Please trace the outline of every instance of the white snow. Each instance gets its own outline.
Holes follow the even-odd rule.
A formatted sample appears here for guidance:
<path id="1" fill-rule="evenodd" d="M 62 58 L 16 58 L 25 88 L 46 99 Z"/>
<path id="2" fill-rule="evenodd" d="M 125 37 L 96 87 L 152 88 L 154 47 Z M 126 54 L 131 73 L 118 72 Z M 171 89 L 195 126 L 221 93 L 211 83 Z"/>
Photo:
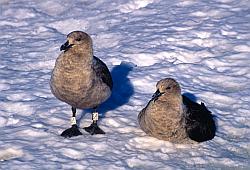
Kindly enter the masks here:
<path id="1" fill-rule="evenodd" d="M 69 1 L 65 0 L 45 0 L 41 1 L 25 0 L 0 0 L 0 7 L 0 148 L 0 169 L 113 169 L 213 169 L 249 169 L 250 165 L 250 24 L 250 5 L 249 0 L 213 0 L 209 1 L 185 0 L 121 0 L 117 1 L 107 0 L 90 1 L 80 0 Z M 49 86 L 50 75 L 57 57 L 60 53 L 59 48 L 65 41 L 66 35 L 72 30 L 81 30 L 90 34 L 94 43 L 94 54 L 105 62 L 111 70 L 114 81 L 114 89 L 111 98 L 100 107 L 101 120 L 99 124 L 107 134 L 92 136 L 81 129 L 84 135 L 68 139 L 61 138 L 60 133 L 70 126 L 71 109 L 68 105 L 58 100 L 51 94 Z M 155 90 L 155 85 L 158 80 L 167 77 L 174 77 L 181 85 L 183 93 L 187 93 L 199 102 L 204 102 L 214 115 L 218 129 L 214 139 L 197 145 L 179 145 L 155 139 L 146 135 L 139 127 L 137 121 L 137 116 L 139 112 L 147 103 Z M 81 128 L 87 126 L 91 123 L 90 110 L 78 110 L 77 119 Z"/>

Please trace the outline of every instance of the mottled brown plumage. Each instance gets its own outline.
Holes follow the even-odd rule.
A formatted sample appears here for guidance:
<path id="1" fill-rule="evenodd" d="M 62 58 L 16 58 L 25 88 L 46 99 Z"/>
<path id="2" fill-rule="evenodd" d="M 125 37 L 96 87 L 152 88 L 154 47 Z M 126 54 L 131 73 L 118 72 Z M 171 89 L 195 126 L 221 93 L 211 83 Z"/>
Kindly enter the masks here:
<path id="1" fill-rule="evenodd" d="M 192 102 L 193 103 L 186 101 L 189 100 L 185 98 L 185 104 L 183 104 L 183 99 L 181 93 L 181 89 L 178 83 L 174 79 L 170 78 L 166 78 L 159 81 L 156 86 L 157 90 L 153 97 L 149 102 L 145 108 L 139 113 L 138 117 L 138 121 L 140 126 L 143 131 L 149 135 L 159 139 L 169 141 L 175 143 L 194 143 L 203 141 L 208 140 L 214 137 L 215 129 L 214 122 L 209 111 L 204 109 L 204 104 L 202 105 Z M 199 117 L 206 117 L 209 119 L 202 122 L 198 119 L 193 119 L 194 116 Z M 190 134 L 194 136 L 196 135 L 190 133 L 197 133 L 199 139 L 194 138 L 190 139 Z M 195 110 L 191 109 L 195 107 Z M 208 125 L 207 122 L 211 122 Z M 205 129 L 205 132 L 202 131 Z M 210 133 L 210 131 L 214 133 Z"/>
<path id="2" fill-rule="evenodd" d="M 51 84 L 50 82 L 52 92 L 58 99 L 63 101 L 74 107 L 82 109 L 93 108 L 104 102 L 111 94 L 112 82 L 111 76 L 105 64 L 101 60 L 96 57 L 93 57 L 92 45 L 92 41 L 90 37 L 85 33 L 79 32 L 74 32 L 70 34 L 69 33 L 68 38 L 69 44 L 74 44 L 71 48 L 64 52 L 60 54 L 56 61 L 56 62 L 51 78 Z M 80 41 L 75 40 L 80 37 L 82 37 Z"/>
<path id="3" fill-rule="evenodd" d="M 61 50 L 66 50 L 60 54 L 56 61 L 54 69 L 52 73 L 50 84 L 51 90 L 55 97 L 62 101 L 66 102 L 74 108 L 84 109 L 91 108 L 95 108 L 108 99 L 111 94 L 112 84 L 112 80 L 111 75 L 106 65 L 98 58 L 93 56 L 92 41 L 89 35 L 83 32 L 79 31 L 74 31 L 67 36 L 67 41 L 63 46 L 62 44 Z"/>

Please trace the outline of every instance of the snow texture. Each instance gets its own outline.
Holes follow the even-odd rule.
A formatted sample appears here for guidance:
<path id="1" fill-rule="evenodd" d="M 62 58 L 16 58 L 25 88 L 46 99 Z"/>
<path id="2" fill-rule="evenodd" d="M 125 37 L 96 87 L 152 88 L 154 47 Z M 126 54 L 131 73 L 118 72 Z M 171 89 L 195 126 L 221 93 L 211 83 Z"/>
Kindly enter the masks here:
<path id="1" fill-rule="evenodd" d="M 150 169 L 249 169 L 250 165 L 250 31 L 250 5 L 249 0 L 121 0 L 114 1 L 110 0 L 89 1 L 85 0 L 44 0 L 40 1 L 26 0 L 0 0 L 0 7 L 0 118 L 0 169 L 88 169 L 92 170 L 107 169 Z M 92 136 L 81 130 L 85 135 L 67 139 L 61 138 L 60 133 L 70 126 L 71 109 L 68 105 L 58 100 L 51 94 L 49 86 L 50 75 L 59 52 L 60 45 L 65 42 L 66 35 L 73 30 L 81 30 L 90 34 L 93 39 L 94 47 L 94 54 L 105 62 L 110 69 L 114 80 L 114 89 L 111 98 L 100 107 L 101 119 L 100 126 L 107 134 Z M 218 129 L 214 139 L 197 145 L 179 145 L 149 137 L 138 127 L 137 116 L 139 112 L 147 103 L 155 89 L 156 81 L 167 77 L 175 78 L 181 85 L 182 91 L 198 102 L 204 102 L 214 115 Z M 78 110 L 77 119 L 81 128 L 87 126 L 91 123 L 90 110 Z"/>

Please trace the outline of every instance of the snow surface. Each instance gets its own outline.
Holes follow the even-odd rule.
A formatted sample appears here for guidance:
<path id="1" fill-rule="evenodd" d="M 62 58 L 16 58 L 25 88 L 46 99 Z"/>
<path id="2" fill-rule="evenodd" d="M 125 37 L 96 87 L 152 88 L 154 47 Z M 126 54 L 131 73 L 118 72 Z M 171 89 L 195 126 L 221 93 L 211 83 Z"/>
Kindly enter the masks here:
<path id="1" fill-rule="evenodd" d="M 115 1 L 109 0 L 88 1 L 84 0 L 44 0 L 40 1 L 28 0 L 0 0 L 0 112 L 0 169 L 120 169 L 246 169 L 250 169 L 250 28 L 250 0 L 119 0 Z M 60 136 L 61 132 L 70 126 L 71 109 L 68 105 L 58 100 L 51 94 L 49 86 L 50 74 L 59 53 L 59 47 L 65 40 L 66 35 L 72 30 L 82 30 L 90 34 L 93 39 L 95 55 L 103 60 L 111 70 L 114 81 L 114 89 L 111 98 L 99 108 L 102 115 L 100 125 L 107 134 L 92 136 L 83 131 L 84 135 L 69 139 L 65 139 Z M 186 93 L 195 100 L 205 102 L 207 106 L 215 116 L 218 128 L 216 136 L 213 140 L 196 145 L 178 145 L 148 137 L 138 126 L 137 119 L 138 113 L 147 103 L 155 89 L 156 81 L 166 77 L 172 77 L 178 80 L 182 87 L 183 93 Z M 88 126 L 91 122 L 90 110 L 79 111 L 77 117 L 80 127 Z"/>

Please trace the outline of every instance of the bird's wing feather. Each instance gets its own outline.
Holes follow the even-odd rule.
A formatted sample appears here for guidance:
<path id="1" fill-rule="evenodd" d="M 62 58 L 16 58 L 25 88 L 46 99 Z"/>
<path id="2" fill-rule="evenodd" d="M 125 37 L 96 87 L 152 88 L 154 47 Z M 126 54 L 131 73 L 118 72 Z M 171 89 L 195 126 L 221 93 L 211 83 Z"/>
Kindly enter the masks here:
<path id="1" fill-rule="evenodd" d="M 105 63 L 98 58 L 94 56 L 94 66 L 93 66 L 96 73 L 98 77 L 101 77 L 102 81 L 110 87 L 111 90 L 113 86 L 113 84 L 112 77 L 108 68 Z"/>
<path id="2" fill-rule="evenodd" d="M 187 97 L 183 95 L 183 103 L 185 106 L 187 110 L 185 114 L 186 129 L 188 134 L 190 138 L 196 141 L 200 142 L 212 139 L 215 135 L 216 128 L 215 123 L 213 119 L 213 117 L 211 113 L 206 107 L 204 104 L 204 103 L 199 104 L 195 102 L 194 102 Z"/>

